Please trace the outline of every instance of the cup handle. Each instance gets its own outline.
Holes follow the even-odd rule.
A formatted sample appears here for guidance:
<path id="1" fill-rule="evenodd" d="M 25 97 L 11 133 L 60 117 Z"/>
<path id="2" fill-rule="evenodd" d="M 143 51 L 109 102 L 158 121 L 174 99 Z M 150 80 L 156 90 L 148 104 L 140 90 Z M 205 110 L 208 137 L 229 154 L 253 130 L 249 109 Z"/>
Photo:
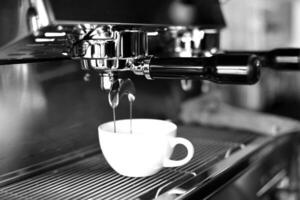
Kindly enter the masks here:
<path id="1" fill-rule="evenodd" d="M 165 167 L 176 167 L 181 166 L 189 162 L 192 158 L 194 154 L 194 148 L 191 142 L 188 140 L 184 138 L 176 137 L 177 138 L 173 138 L 169 141 L 172 148 L 179 144 L 183 145 L 187 149 L 187 153 L 186 157 L 180 160 L 172 160 L 168 158 L 164 160 L 163 165 Z"/>

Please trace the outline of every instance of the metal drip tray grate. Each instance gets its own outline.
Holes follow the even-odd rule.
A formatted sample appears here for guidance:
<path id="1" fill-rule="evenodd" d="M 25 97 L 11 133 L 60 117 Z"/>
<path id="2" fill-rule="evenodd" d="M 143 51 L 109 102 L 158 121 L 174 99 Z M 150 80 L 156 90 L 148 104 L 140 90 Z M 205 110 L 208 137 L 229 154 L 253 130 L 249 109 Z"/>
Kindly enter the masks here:
<path id="1" fill-rule="evenodd" d="M 187 165 L 176 168 L 165 168 L 158 173 L 152 176 L 143 178 L 133 178 L 121 176 L 115 172 L 109 167 L 104 158 L 100 153 L 94 154 L 81 160 L 47 172 L 4 186 L 0 188 L 0 199 L 15 199 L 26 200 L 30 199 L 37 200 L 41 199 L 46 200 L 60 199 L 64 200 L 69 199 L 91 200 L 106 199 L 153 199 L 157 194 L 177 186 L 182 183 L 189 180 L 199 173 L 211 166 L 215 163 L 224 158 L 228 150 L 236 148 L 240 144 L 235 142 L 224 142 L 206 139 L 199 137 L 189 137 L 195 148 L 195 154 L 193 158 Z M 172 157 L 176 159 L 185 156 L 185 149 L 175 149 L 175 153 Z"/>
<path id="2" fill-rule="evenodd" d="M 182 176 L 182 174 L 163 170 L 154 176 L 145 178 L 130 178 L 119 175 L 110 169 L 101 156 L 97 155 L 89 158 L 66 167 L 43 174 L 3 188 L 1 189 L 1 193 L 6 193 L 6 196 L 18 197 L 18 199 L 132 199 L 137 197 L 141 194 L 154 189 Z"/>
<path id="3" fill-rule="evenodd" d="M 142 195 L 149 194 L 149 198 L 153 198 L 158 190 L 174 182 L 183 181 L 192 177 L 193 170 L 205 167 L 206 163 L 212 161 L 225 154 L 231 145 L 204 141 L 193 141 L 195 148 L 195 155 L 192 161 L 188 164 L 182 167 L 171 169 L 164 169 L 154 176 L 143 178 L 130 178 L 119 175 L 110 168 L 100 153 L 75 163 L 24 180 L 1 188 L 0 191 L 0 197 L 4 199 L 80 199 L 136 199 Z M 183 156 L 184 151 L 179 151 L 176 156 Z"/>

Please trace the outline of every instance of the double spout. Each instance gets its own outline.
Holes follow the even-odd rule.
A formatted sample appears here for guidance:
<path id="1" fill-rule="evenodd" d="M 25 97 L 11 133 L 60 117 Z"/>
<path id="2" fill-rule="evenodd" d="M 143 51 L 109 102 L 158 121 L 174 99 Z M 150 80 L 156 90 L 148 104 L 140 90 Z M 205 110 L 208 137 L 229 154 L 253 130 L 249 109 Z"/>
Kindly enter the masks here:
<path id="1" fill-rule="evenodd" d="M 133 102 L 135 100 L 135 96 L 136 92 L 135 87 L 131 79 L 127 78 L 128 79 L 118 79 L 113 82 L 110 90 L 108 95 L 108 99 L 109 103 L 112 108 L 116 108 L 119 104 L 120 100 L 124 97 L 127 96 L 129 102 Z"/>
<path id="2" fill-rule="evenodd" d="M 135 87 L 131 79 L 127 78 L 128 79 L 118 79 L 113 82 L 111 86 L 111 88 L 108 95 L 108 100 L 110 105 L 113 110 L 114 128 L 114 132 L 116 132 L 116 114 L 115 110 L 117 106 L 118 106 L 121 99 L 125 96 L 127 96 L 129 102 L 130 108 L 130 119 L 132 119 L 132 105 L 135 99 L 135 95 L 136 91 L 135 92 Z M 132 120 L 130 120 L 130 132 L 132 132 Z"/>

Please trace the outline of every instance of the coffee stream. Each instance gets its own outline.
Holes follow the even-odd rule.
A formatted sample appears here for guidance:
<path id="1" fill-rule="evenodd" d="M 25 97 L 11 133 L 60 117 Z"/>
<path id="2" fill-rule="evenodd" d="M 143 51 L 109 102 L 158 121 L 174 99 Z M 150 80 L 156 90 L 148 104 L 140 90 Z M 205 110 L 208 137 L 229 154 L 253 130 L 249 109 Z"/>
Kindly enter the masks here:
<path id="1" fill-rule="evenodd" d="M 134 95 L 130 93 L 129 95 L 128 93 L 128 97 L 130 108 L 130 133 L 132 133 L 132 122 L 133 108 L 133 103 L 135 99 L 135 96 Z"/>
<path id="2" fill-rule="evenodd" d="M 108 95 L 108 97 L 109 103 L 112 108 L 113 112 L 114 130 L 115 134 L 116 132 L 116 108 L 119 104 L 120 99 L 124 96 L 127 95 L 129 103 L 130 111 L 129 110 L 130 118 L 130 133 L 132 133 L 132 117 L 133 103 L 135 99 L 135 87 L 133 83 L 130 79 L 128 79 L 122 80 L 120 79 L 114 82 Z"/>
<path id="3" fill-rule="evenodd" d="M 114 128 L 114 133 L 116 133 L 116 113 L 115 109 L 116 111 L 115 107 L 112 107 L 113 112 L 113 116 Z"/>

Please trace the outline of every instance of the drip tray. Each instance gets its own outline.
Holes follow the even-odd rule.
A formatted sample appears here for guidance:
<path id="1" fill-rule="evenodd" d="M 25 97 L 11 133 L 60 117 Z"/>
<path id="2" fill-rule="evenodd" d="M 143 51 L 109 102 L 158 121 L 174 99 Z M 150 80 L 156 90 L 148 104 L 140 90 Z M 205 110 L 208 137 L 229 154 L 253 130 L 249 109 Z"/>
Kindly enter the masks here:
<path id="1" fill-rule="evenodd" d="M 198 137 L 189 138 L 195 148 L 195 156 L 187 165 L 176 168 L 165 168 L 158 173 L 152 176 L 143 178 L 131 178 L 122 176 L 113 171 L 108 165 L 100 152 L 83 159 L 53 170 L 4 186 L 0 188 L 0 199 L 31 199 L 35 200 L 40 199 L 47 200 L 60 199 L 64 200 L 69 199 L 85 199 L 89 200 L 108 199 L 152 199 L 162 192 L 172 188 L 189 180 L 199 173 L 220 160 L 225 158 L 227 153 L 233 149 L 235 149 L 242 143 L 230 142 L 221 142 Z M 176 149 L 173 158 L 179 158 L 184 157 L 186 152 L 182 149 Z"/>

